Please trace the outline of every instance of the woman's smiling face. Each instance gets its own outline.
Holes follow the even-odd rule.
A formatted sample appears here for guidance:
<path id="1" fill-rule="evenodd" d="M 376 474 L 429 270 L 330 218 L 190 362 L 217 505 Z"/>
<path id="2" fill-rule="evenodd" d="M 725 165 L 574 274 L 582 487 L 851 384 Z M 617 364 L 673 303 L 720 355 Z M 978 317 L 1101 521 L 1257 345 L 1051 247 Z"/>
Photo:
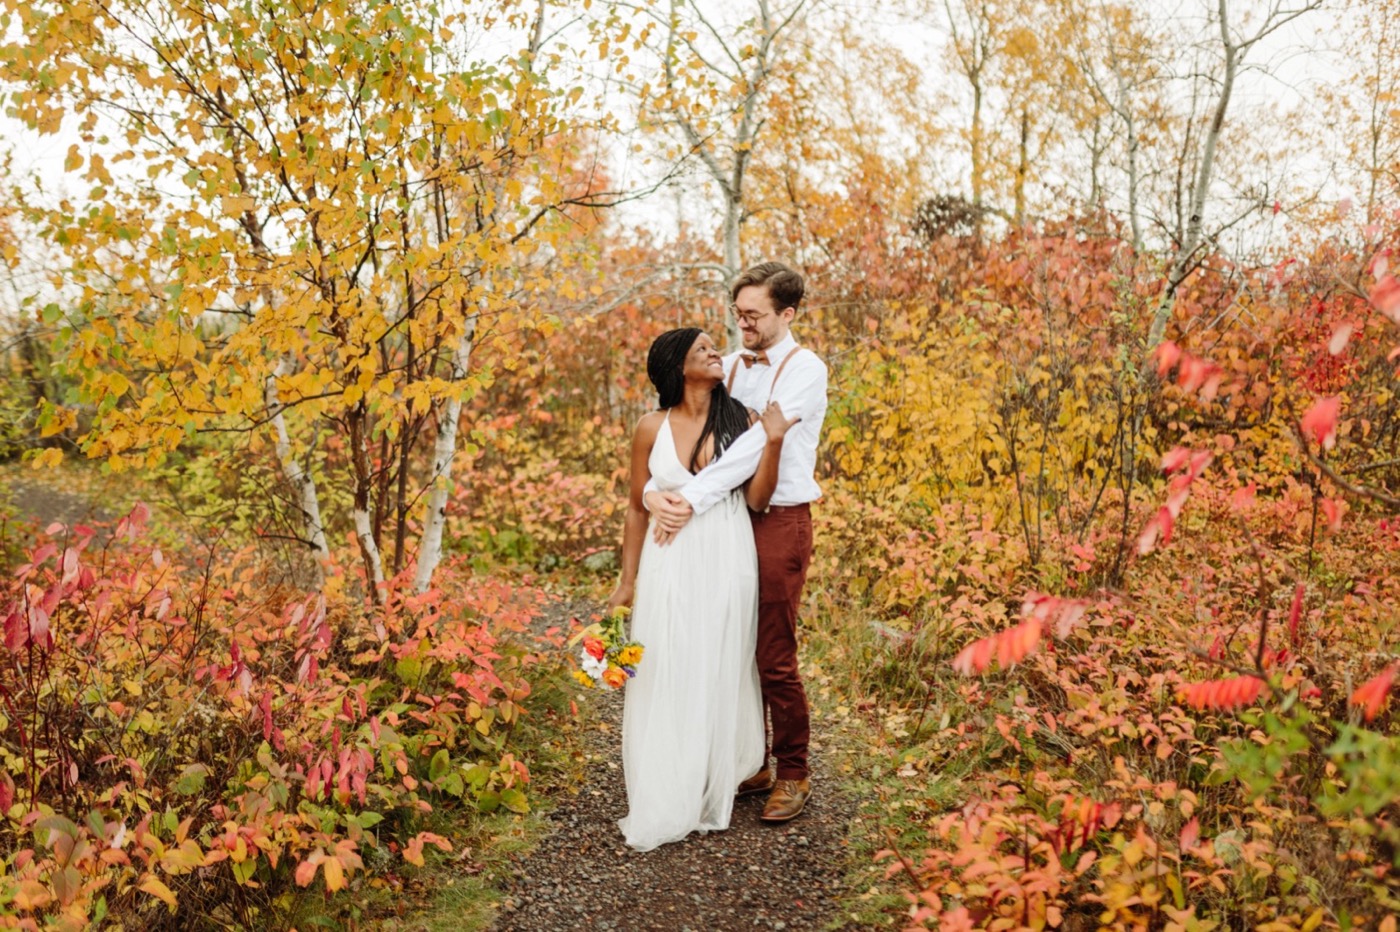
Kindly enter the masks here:
<path id="1" fill-rule="evenodd" d="M 722 357 L 709 336 L 703 333 L 696 338 L 687 354 L 682 368 L 682 372 L 687 381 L 706 381 L 723 379 Z"/>

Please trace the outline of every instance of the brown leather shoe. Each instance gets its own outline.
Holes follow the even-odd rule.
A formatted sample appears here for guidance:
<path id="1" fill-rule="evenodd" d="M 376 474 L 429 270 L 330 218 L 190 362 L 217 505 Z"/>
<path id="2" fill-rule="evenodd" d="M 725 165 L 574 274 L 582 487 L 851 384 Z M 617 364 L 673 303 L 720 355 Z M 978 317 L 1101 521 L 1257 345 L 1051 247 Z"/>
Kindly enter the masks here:
<path id="1" fill-rule="evenodd" d="M 768 799 L 761 817 L 762 821 L 776 823 L 786 822 L 798 816 L 803 810 L 811 792 L 810 779 L 805 778 L 800 780 L 782 779 L 776 781 L 776 785 Z"/>
<path id="2" fill-rule="evenodd" d="M 759 793 L 768 792 L 774 785 L 774 778 L 771 770 L 766 767 L 740 783 L 736 790 L 735 797 L 742 797 Z"/>

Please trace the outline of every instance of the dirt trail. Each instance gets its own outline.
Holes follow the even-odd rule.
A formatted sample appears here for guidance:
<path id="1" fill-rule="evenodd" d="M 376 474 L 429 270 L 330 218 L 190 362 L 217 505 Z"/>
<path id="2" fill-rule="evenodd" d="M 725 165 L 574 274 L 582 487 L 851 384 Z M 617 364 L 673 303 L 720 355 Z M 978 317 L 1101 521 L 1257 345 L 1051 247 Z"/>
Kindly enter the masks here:
<path id="1" fill-rule="evenodd" d="M 818 930 L 834 926 L 839 916 L 836 902 L 846 862 L 846 829 L 856 807 L 835 792 L 837 783 L 821 750 L 813 753 L 814 796 L 799 819 L 778 827 L 759 822 L 763 796 L 737 800 L 730 829 L 637 853 L 626 847 L 615 822 L 627 812 L 620 754 L 622 694 L 593 693 L 585 713 L 591 721 L 582 738 L 588 764 L 576 795 L 563 798 L 550 814 L 551 832 L 519 866 L 494 928 L 500 932 L 546 932 L 581 929 L 614 930 Z"/>
<path id="2" fill-rule="evenodd" d="M 57 489 L 43 482 L 19 478 L 11 474 L 6 483 L 0 475 L 0 498 L 7 499 L 15 508 L 21 521 L 33 521 L 41 530 L 56 521 L 68 525 L 92 521 L 107 521 L 115 517 L 112 513 L 90 501 L 87 496 Z"/>

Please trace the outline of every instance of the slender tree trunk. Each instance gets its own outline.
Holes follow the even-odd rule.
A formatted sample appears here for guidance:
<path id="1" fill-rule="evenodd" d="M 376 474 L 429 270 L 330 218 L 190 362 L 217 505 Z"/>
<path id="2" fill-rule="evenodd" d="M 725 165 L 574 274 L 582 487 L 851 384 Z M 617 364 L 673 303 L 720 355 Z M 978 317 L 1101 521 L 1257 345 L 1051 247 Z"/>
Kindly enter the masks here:
<path id="1" fill-rule="evenodd" d="M 316 587 L 320 587 L 324 579 L 324 567 L 330 556 L 321 516 L 315 483 L 309 469 L 303 467 L 292 452 L 288 433 L 276 386 L 276 379 L 287 374 L 287 364 L 284 359 L 267 379 L 265 386 L 265 401 L 276 434 L 275 451 L 286 479 L 299 494 L 305 538 L 316 554 Z"/>
<path id="2" fill-rule="evenodd" d="M 381 554 L 375 537 L 371 509 L 373 475 L 370 466 L 368 442 L 368 417 L 366 405 L 361 401 L 349 414 L 350 446 L 355 478 L 352 512 L 357 541 L 365 568 L 373 605 L 382 606 L 384 602 L 382 587 L 384 580 Z"/>
<path id="3" fill-rule="evenodd" d="M 1225 51 L 1225 70 L 1210 125 L 1203 140 L 1201 159 L 1195 176 L 1185 230 L 1168 275 L 1167 284 L 1151 324 L 1147 344 L 1149 348 L 1156 347 L 1162 340 L 1174 309 L 1177 290 L 1193 266 L 1196 251 L 1201 244 L 1206 197 L 1213 177 L 1213 165 L 1217 144 L 1224 125 L 1237 72 L 1239 48 L 1231 40 L 1225 15 L 1225 2 L 1221 0 L 1220 7 L 1222 39 Z"/>
<path id="4" fill-rule="evenodd" d="M 1134 252 L 1140 254 L 1143 247 L 1139 198 L 1139 152 L 1140 144 L 1136 129 L 1136 121 L 1131 110 L 1129 88 L 1125 76 L 1118 74 L 1118 112 L 1125 125 L 1128 168 L 1128 204 L 1130 227 Z"/>
<path id="5" fill-rule="evenodd" d="M 446 505 L 453 487 L 452 471 L 457 445 L 457 432 L 461 409 L 461 399 L 454 396 L 447 401 L 439 424 L 433 457 L 432 489 L 419 546 L 414 586 L 416 592 L 423 593 L 430 587 L 434 572 L 441 559 L 442 539 L 446 518 Z M 455 351 L 451 371 L 451 379 L 455 382 L 464 378 L 469 370 L 470 358 L 479 314 L 472 314 L 467 319 L 466 326 Z"/>
<path id="6" fill-rule="evenodd" d="M 985 193 L 982 116 L 982 87 L 974 75 L 973 92 L 973 107 L 970 136 L 971 178 L 973 204 L 979 208 L 983 206 Z M 981 217 L 980 209 L 976 216 Z M 977 222 L 980 231 L 980 218 Z"/>
<path id="7" fill-rule="evenodd" d="M 742 212 L 741 198 L 738 192 L 726 192 L 725 211 L 723 233 L 724 263 L 729 272 L 729 280 L 722 283 L 721 287 L 725 293 L 725 305 L 729 305 L 728 292 L 730 281 L 741 272 L 740 227 Z M 726 313 L 725 320 L 727 347 L 730 352 L 741 349 L 741 338 L 737 321 L 732 314 Z"/>
<path id="8" fill-rule="evenodd" d="M 1015 178 L 1014 195 L 1014 221 L 1018 227 L 1025 222 L 1025 184 L 1029 169 L 1028 158 L 1030 125 L 1028 110 L 1023 109 L 1019 129 L 1019 140 L 1018 161 Z"/>

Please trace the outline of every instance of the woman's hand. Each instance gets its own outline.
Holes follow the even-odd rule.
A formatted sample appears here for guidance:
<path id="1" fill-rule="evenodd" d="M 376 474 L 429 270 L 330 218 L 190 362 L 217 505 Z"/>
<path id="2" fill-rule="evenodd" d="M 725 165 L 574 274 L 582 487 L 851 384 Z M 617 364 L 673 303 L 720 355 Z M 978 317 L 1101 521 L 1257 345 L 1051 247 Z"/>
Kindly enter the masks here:
<path id="1" fill-rule="evenodd" d="M 770 442 L 782 440 L 789 429 L 801 420 L 800 416 L 789 420 L 785 417 L 781 407 L 776 401 L 770 401 L 761 414 L 760 421 Z"/>
<path id="2" fill-rule="evenodd" d="M 625 582 L 618 585 L 608 600 L 604 612 L 605 616 L 610 615 L 620 606 L 632 607 L 635 597 L 635 583 Z"/>

